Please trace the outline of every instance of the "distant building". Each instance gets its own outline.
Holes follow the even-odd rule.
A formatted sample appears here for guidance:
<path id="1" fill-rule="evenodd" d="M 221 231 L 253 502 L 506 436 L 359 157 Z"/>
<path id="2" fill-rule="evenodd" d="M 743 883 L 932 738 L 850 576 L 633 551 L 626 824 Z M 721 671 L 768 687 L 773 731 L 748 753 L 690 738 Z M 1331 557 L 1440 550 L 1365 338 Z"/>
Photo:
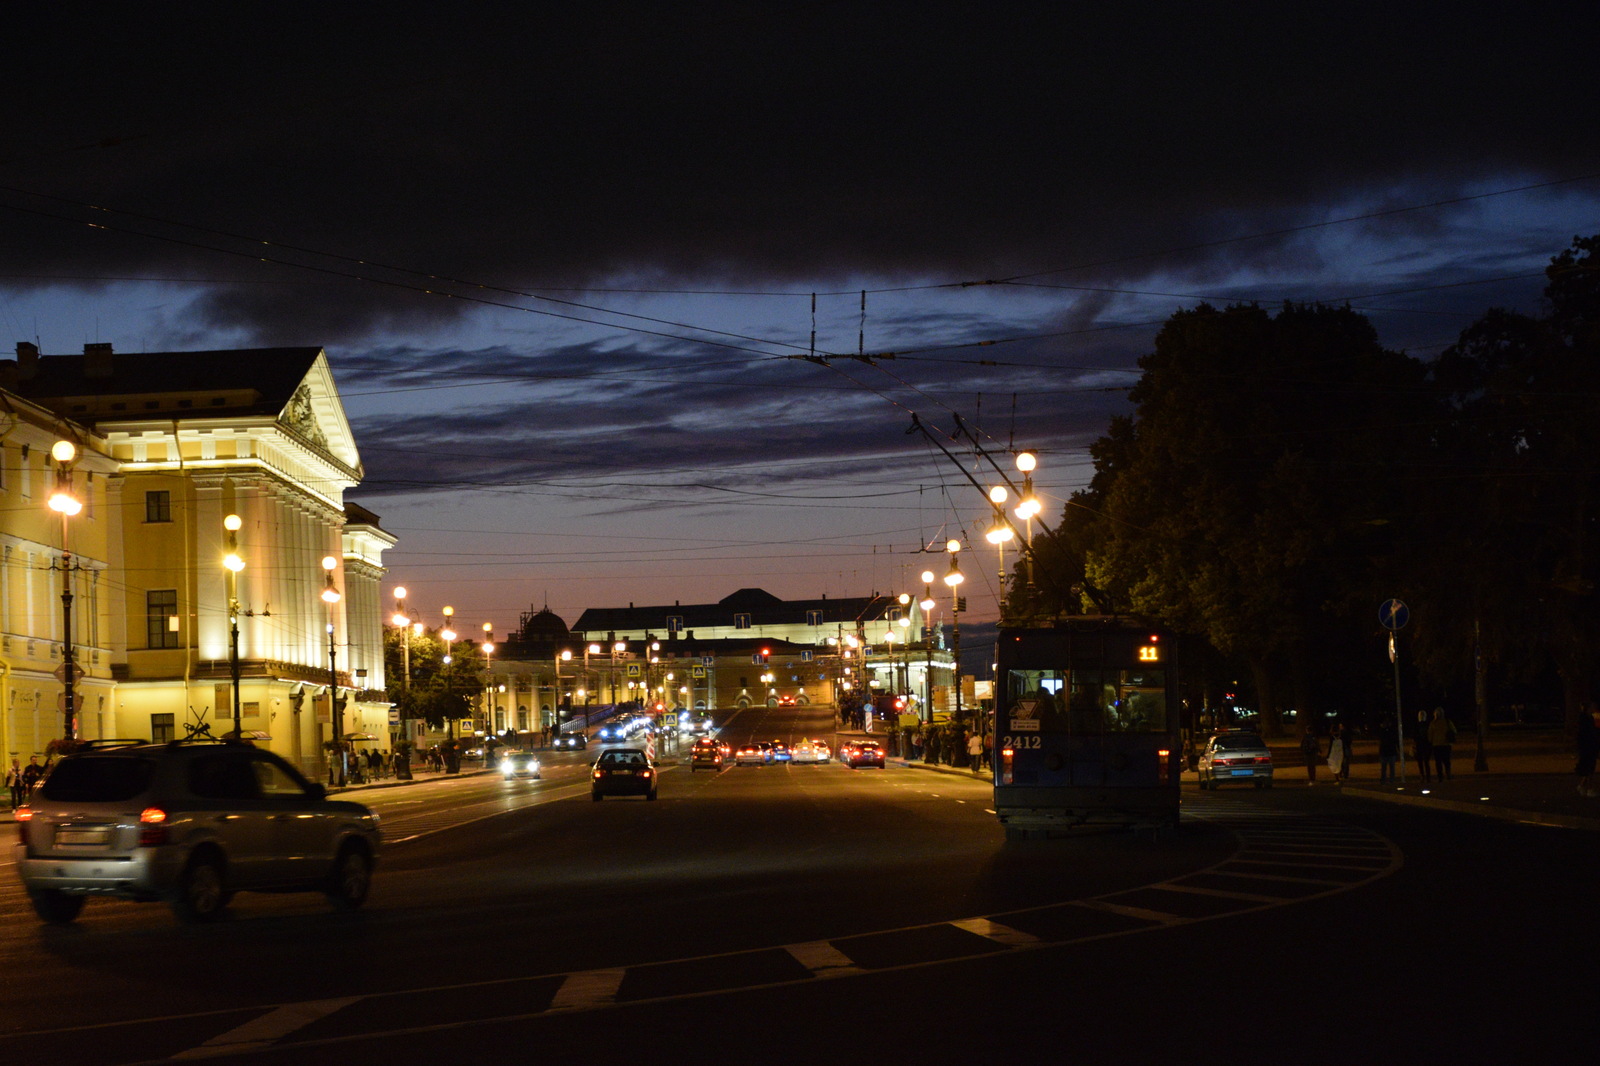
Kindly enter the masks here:
<path id="1" fill-rule="evenodd" d="M 545 640 L 533 656 L 522 658 L 510 646 L 498 668 L 513 670 L 513 662 L 538 663 L 567 651 L 559 699 L 552 689 L 550 707 L 571 698 L 574 706 L 650 700 L 681 708 L 728 708 L 794 702 L 836 704 L 848 693 L 902 692 L 942 713 L 954 703 L 950 685 L 952 661 L 939 633 L 929 630 L 917 600 L 876 594 L 862 597 L 783 600 L 759 588 L 743 588 L 714 603 L 591 608 L 582 613 L 567 639 Z"/>
<path id="2" fill-rule="evenodd" d="M 362 480 L 362 464 L 324 352 L 317 347 L 117 354 L 109 344 L 86 344 L 83 355 L 47 356 L 24 342 L 13 361 L 0 363 L 0 388 L 55 415 L 62 430 L 83 426 L 90 507 L 68 525 L 73 538 L 88 537 L 95 577 L 78 574 L 96 605 L 92 631 L 73 623 L 91 668 L 80 736 L 178 737 L 202 724 L 218 735 L 234 727 L 224 516 L 241 517 L 236 546 L 245 564 L 237 579 L 240 726 L 316 777 L 325 771 L 337 704 L 340 730 L 388 739 L 379 590 L 383 552 L 396 543 L 372 514 L 344 499 Z M 29 499 L 20 483 L 4 529 L 19 551 L 37 540 L 27 529 L 43 502 Z M 22 614 L 40 610 L 35 589 L 18 598 L 0 582 L 0 609 L 9 636 L 25 637 Z M 18 482 L 46 476 L 32 449 L 22 450 L 20 437 L 3 442 Z M 4 680 L 8 699 L 32 699 L 15 676 Z M 93 671 L 103 659 L 115 692 L 95 681 Z M 341 594 L 331 606 L 320 595 L 329 583 Z"/>

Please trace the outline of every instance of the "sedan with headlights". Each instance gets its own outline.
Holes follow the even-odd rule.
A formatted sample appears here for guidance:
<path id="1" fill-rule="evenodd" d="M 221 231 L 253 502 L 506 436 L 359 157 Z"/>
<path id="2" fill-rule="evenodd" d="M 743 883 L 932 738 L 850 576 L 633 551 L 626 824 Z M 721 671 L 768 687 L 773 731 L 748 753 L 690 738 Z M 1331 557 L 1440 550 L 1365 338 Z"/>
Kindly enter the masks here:
<path id="1" fill-rule="evenodd" d="M 507 782 L 519 778 L 527 778 L 537 780 L 541 778 L 541 766 L 537 758 L 532 752 L 519 750 L 504 752 L 500 760 L 500 771 Z"/>

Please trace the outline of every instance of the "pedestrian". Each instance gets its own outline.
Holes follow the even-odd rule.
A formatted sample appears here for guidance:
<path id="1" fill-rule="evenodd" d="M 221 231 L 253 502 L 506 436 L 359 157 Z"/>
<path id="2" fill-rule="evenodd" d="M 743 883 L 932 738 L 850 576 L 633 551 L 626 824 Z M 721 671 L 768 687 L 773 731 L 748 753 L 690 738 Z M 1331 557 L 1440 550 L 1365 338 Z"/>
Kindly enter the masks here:
<path id="1" fill-rule="evenodd" d="M 1354 729 L 1347 720 L 1342 720 L 1338 726 L 1337 737 L 1341 747 L 1341 763 L 1337 781 L 1342 785 L 1348 780 L 1353 760 Z"/>
<path id="2" fill-rule="evenodd" d="M 1427 784 L 1431 781 L 1432 747 L 1429 738 L 1429 726 L 1427 711 L 1418 711 L 1414 738 L 1414 756 L 1417 762 L 1422 783 Z"/>
<path id="3" fill-rule="evenodd" d="M 924 737 L 923 733 L 920 729 L 913 734 L 911 739 L 912 759 L 919 760 L 922 758 L 924 743 Z"/>
<path id="4" fill-rule="evenodd" d="M 24 802 L 33 790 L 45 774 L 44 768 L 39 765 L 37 756 L 31 756 L 29 764 L 22 771 L 22 778 L 24 793 Z"/>
<path id="5" fill-rule="evenodd" d="M 994 765 L 993 757 L 994 735 L 992 731 L 983 733 L 983 757 L 985 769 L 992 773 Z"/>
<path id="6" fill-rule="evenodd" d="M 22 771 L 18 758 L 13 758 L 8 769 L 5 782 L 6 786 L 9 791 L 10 804 L 13 810 L 23 805 L 25 792 Z"/>
<path id="7" fill-rule="evenodd" d="M 1311 721 L 1307 720 L 1304 727 L 1300 748 L 1305 761 L 1308 781 L 1308 787 L 1314 787 L 1317 782 L 1317 767 L 1322 758 L 1320 744 Z"/>
<path id="8" fill-rule="evenodd" d="M 1346 747 L 1341 724 L 1336 720 L 1330 725 L 1330 737 L 1327 763 L 1333 775 L 1335 783 L 1342 785 L 1346 762 L 1348 753 Z"/>
<path id="9" fill-rule="evenodd" d="M 973 731 L 968 738 L 967 750 L 971 771 L 976 774 L 982 772 L 983 766 L 983 739 L 977 731 Z"/>
<path id="10" fill-rule="evenodd" d="M 1442 707 L 1436 707 L 1428 727 L 1429 743 L 1432 749 L 1436 777 L 1440 783 L 1451 780 L 1451 759 L 1453 742 L 1456 736 L 1456 729 Z"/>
<path id="11" fill-rule="evenodd" d="M 1600 753 L 1600 715 L 1593 702 L 1586 702 L 1581 709 L 1577 725 L 1577 760 L 1576 773 L 1579 779 L 1577 789 L 1581 796 L 1594 797 L 1598 795 L 1594 782 L 1597 757 Z"/>
<path id="12" fill-rule="evenodd" d="M 1380 784 L 1392 782 L 1396 779 L 1397 764 L 1400 752 L 1396 718 L 1386 714 L 1380 721 L 1378 729 L 1378 751 L 1380 763 Z"/>

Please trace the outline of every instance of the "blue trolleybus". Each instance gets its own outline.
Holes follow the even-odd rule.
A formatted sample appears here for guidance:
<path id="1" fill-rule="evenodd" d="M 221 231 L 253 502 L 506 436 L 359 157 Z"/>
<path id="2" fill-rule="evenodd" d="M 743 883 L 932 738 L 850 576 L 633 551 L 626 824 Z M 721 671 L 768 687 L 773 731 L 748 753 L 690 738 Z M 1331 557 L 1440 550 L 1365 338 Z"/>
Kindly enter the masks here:
<path id="1" fill-rule="evenodd" d="M 1010 840 L 1093 824 L 1156 828 L 1175 825 L 1178 819 L 1180 760 L 1179 707 L 1173 640 L 1167 632 L 1129 617 L 1075 616 L 1041 628 L 1001 628 L 997 645 L 995 810 Z"/>

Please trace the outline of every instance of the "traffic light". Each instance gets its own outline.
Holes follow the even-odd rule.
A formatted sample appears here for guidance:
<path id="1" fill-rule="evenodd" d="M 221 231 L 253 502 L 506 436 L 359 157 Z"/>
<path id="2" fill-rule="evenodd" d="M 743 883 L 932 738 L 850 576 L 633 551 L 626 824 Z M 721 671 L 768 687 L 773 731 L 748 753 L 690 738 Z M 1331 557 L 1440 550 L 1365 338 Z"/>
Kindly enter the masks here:
<path id="1" fill-rule="evenodd" d="M 965 596 L 959 596 L 956 601 L 955 610 L 958 612 L 967 611 L 967 601 Z"/>

